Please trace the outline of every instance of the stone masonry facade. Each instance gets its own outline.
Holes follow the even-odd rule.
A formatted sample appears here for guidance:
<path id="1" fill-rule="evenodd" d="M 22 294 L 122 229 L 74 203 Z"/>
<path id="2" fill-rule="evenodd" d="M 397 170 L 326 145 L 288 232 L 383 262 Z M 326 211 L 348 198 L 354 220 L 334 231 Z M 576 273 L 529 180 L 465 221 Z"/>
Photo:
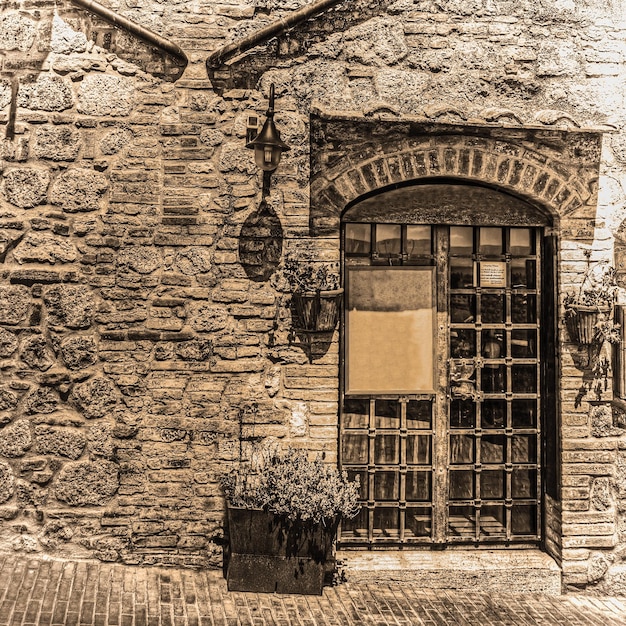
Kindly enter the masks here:
<path id="1" fill-rule="evenodd" d="M 626 5 L 590 0 L 360 0 L 342 2 L 208 72 L 205 62 L 212 52 L 304 7 L 305 0 L 174 0 L 170 1 L 102 0 L 108 9 L 180 46 L 189 62 L 177 75 L 168 54 L 70 0 L 9 0 L 0 13 L 0 549 L 77 556 L 130 564 L 220 567 L 222 558 L 224 504 L 218 477 L 239 459 L 244 444 L 269 438 L 337 460 L 340 333 L 312 357 L 294 335 L 286 282 L 279 269 L 264 280 L 250 276 L 241 262 L 242 234 L 255 231 L 262 179 L 245 144 L 249 115 L 264 116 L 270 82 L 276 86 L 276 122 L 290 148 L 273 177 L 269 205 L 279 222 L 281 253 L 321 262 L 340 260 L 339 224 L 344 206 L 365 194 L 397 182 L 446 176 L 491 185 L 533 202 L 551 216 L 558 245 L 559 300 L 579 280 L 587 259 L 612 261 L 626 287 L 626 48 Z M 562 567 L 565 587 L 626 594 L 626 413 L 613 398 L 610 374 L 600 387 L 563 325 L 559 311 L 560 502 L 547 498 L 548 550 Z"/>

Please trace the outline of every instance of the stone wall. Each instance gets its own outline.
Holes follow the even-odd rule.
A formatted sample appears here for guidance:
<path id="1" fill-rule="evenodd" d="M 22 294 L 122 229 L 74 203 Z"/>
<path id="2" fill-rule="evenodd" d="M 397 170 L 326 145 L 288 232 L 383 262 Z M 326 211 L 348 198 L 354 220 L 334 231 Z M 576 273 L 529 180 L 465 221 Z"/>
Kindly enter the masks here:
<path id="1" fill-rule="evenodd" d="M 2 547 L 76 554 L 126 562 L 217 566 L 221 562 L 222 502 L 216 476 L 240 455 L 239 443 L 272 436 L 337 460 L 338 334 L 311 357 L 293 334 L 286 285 L 278 272 L 265 281 L 251 279 L 240 262 L 240 235 L 258 219 L 260 177 L 244 144 L 248 114 L 263 115 L 270 83 L 277 85 L 276 121 L 291 148 L 274 176 L 270 204 L 281 225 L 283 252 L 320 260 L 340 260 L 337 230 L 309 231 L 311 212 L 321 215 L 338 196 L 309 183 L 319 172 L 311 161 L 311 110 L 381 122 L 376 136 L 384 143 L 386 121 L 407 117 L 432 125 L 533 127 L 557 135 L 587 127 L 615 130 L 603 135 L 599 174 L 570 179 L 557 167 L 563 208 L 578 194 L 589 211 L 578 217 L 564 210 L 558 226 L 560 294 L 577 282 L 589 248 L 598 259 L 614 257 L 620 271 L 624 264 L 624 106 L 619 97 L 626 72 L 622 44 L 626 20 L 621 2 L 599 6 L 590 0 L 433 2 L 407 0 L 346 2 L 216 70 L 210 82 L 204 62 L 210 52 L 306 4 L 290 0 L 106 2 L 107 6 L 180 45 L 191 59 L 183 77 L 171 84 L 154 50 L 120 43 L 128 35 L 116 29 L 119 46 L 106 50 L 84 11 L 70 2 L 54 2 L 14 0 L 0 14 L 0 367 L 0 511 Z M 582 385 L 593 377 L 563 329 L 561 335 L 562 502 L 551 504 L 550 551 L 561 553 L 566 584 L 623 592 L 626 587 L 625 420 L 611 410 L 610 386 L 598 396 Z M 547 159 L 558 163 L 561 147 L 547 143 Z M 518 139 L 531 152 L 527 130 Z M 574 157 L 585 163 L 583 145 Z M 328 156 L 318 147 L 320 163 Z"/>

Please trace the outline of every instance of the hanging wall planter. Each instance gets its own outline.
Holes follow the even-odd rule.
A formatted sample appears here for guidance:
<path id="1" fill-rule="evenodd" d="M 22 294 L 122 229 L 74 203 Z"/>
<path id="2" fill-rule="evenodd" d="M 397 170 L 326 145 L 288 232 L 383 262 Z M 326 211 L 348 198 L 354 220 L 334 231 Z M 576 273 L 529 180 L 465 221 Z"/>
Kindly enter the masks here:
<path id="1" fill-rule="evenodd" d="M 589 306 L 577 305 L 566 308 L 565 320 L 568 333 L 573 342 L 581 346 L 591 345 L 602 341 L 606 338 L 604 330 L 605 325 L 610 321 L 612 308 L 608 306 Z"/>
<path id="2" fill-rule="evenodd" d="M 339 319 L 340 310 L 343 293 L 343 288 L 335 290 L 308 292 L 294 292 L 292 296 L 292 302 L 298 330 L 306 332 L 333 332 Z"/>
<path id="3" fill-rule="evenodd" d="M 306 261 L 291 258 L 287 258 L 284 265 L 283 274 L 292 293 L 291 303 L 295 330 L 305 333 L 332 333 L 336 327 L 339 319 L 343 290 L 340 286 L 340 281 L 337 263 Z"/>
<path id="4" fill-rule="evenodd" d="M 565 298 L 564 303 L 565 312 L 564 319 L 571 340 L 581 346 L 590 346 L 606 342 L 613 343 L 619 342 L 619 327 L 613 323 L 613 309 L 617 294 L 616 269 L 604 262 L 596 263 L 592 265 L 589 260 L 591 252 L 586 254 L 588 264 L 580 285 L 577 291 L 568 293 Z"/>

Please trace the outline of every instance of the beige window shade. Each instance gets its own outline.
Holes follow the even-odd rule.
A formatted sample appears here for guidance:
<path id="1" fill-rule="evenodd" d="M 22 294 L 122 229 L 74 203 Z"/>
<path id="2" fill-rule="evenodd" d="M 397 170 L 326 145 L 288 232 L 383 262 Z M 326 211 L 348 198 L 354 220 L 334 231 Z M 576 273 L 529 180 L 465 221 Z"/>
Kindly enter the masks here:
<path id="1" fill-rule="evenodd" d="M 424 393 L 433 391 L 435 350 L 434 329 L 435 318 L 434 303 L 434 268 L 421 266 L 388 268 L 360 267 L 349 268 L 347 279 L 346 334 L 346 393 Z"/>

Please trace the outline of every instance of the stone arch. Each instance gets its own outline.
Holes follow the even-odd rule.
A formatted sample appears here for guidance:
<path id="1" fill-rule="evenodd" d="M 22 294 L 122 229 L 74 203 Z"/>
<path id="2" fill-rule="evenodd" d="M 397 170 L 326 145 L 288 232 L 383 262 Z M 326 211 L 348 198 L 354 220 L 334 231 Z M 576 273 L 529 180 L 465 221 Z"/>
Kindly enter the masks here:
<path id="1" fill-rule="evenodd" d="M 334 124 L 322 120 L 322 130 L 312 135 L 318 142 L 312 144 L 312 166 L 310 228 L 312 235 L 332 235 L 338 232 L 342 211 L 356 201 L 385 189 L 392 189 L 401 185 L 422 183 L 432 179 L 445 179 L 458 183 L 477 183 L 516 196 L 549 213 L 555 226 L 565 219 L 593 220 L 595 216 L 598 169 L 601 134 L 595 133 L 518 129 L 459 127 L 389 123 L 387 136 L 382 132 L 384 125 L 378 121 L 378 132 L 374 132 L 371 122 Z"/>

